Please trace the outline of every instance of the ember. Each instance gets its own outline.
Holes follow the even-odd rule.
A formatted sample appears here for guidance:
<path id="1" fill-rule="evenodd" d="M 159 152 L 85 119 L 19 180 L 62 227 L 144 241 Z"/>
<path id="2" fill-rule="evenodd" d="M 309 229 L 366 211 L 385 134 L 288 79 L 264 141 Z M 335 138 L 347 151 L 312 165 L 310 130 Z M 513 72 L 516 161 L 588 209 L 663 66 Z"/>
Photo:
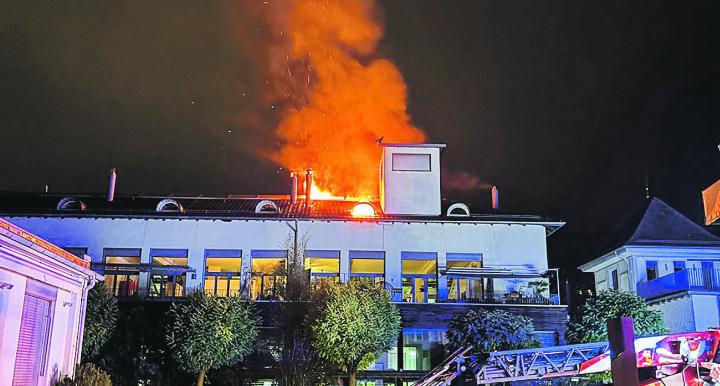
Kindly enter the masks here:
<path id="1" fill-rule="evenodd" d="M 290 170 L 304 170 L 312 166 L 317 173 L 312 195 L 314 199 L 330 199 L 355 197 L 365 199 L 378 196 L 378 166 L 382 150 L 376 145 L 378 141 L 411 143 L 424 141 L 424 133 L 412 125 L 406 110 L 406 86 L 400 73 L 393 63 L 377 56 L 377 45 L 384 31 L 377 19 L 374 0 L 294 0 L 280 5 L 269 4 L 274 32 L 283 39 L 284 49 L 272 51 L 271 66 L 277 90 L 283 90 L 284 105 L 281 120 L 275 132 L 281 147 L 269 155 L 271 159 Z"/>

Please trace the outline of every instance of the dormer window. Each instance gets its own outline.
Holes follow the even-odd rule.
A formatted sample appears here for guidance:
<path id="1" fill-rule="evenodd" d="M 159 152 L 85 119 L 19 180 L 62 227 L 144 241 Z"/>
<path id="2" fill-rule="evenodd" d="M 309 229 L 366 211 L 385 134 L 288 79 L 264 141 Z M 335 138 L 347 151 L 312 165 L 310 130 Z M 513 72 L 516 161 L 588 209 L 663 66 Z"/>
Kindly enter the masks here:
<path id="1" fill-rule="evenodd" d="M 59 211 L 85 211 L 87 208 L 86 204 L 80 200 L 73 197 L 66 197 L 58 202 L 56 209 Z"/>
<path id="2" fill-rule="evenodd" d="M 260 214 L 272 214 L 279 213 L 279 208 L 275 202 L 270 200 L 262 200 L 257 204 L 255 209 L 255 213 Z"/>
<path id="3" fill-rule="evenodd" d="M 156 212 L 175 213 L 183 213 L 184 209 L 182 205 L 177 201 L 173 199 L 165 199 L 160 201 L 156 207 Z"/>
<path id="4" fill-rule="evenodd" d="M 469 217 L 470 215 L 470 211 L 469 207 L 465 204 L 461 203 L 455 203 L 448 208 L 447 212 L 447 216 L 450 217 Z"/>

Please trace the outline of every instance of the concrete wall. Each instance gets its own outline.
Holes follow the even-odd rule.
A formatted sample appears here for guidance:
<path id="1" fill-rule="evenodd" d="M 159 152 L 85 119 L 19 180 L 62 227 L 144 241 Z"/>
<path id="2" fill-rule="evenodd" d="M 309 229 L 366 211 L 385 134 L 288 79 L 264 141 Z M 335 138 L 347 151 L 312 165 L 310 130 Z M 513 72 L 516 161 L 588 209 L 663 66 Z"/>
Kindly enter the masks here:
<path id="1" fill-rule="evenodd" d="M 546 232 L 542 225 L 466 223 L 321 221 L 302 220 L 298 222 L 299 235 L 308 234 L 308 249 L 341 251 L 341 275 L 348 272 L 348 252 L 352 250 L 385 251 L 385 267 L 386 281 L 397 288 L 401 287 L 401 252 L 437 252 L 439 268 L 444 266 L 446 253 L 478 253 L 482 255 L 483 265 L 504 267 L 515 265 L 542 270 L 547 269 Z M 188 287 L 201 286 L 204 267 L 204 250 L 209 249 L 242 249 L 243 267 L 250 268 L 250 251 L 264 249 L 285 249 L 285 241 L 291 233 L 286 221 L 270 220 L 228 220 L 93 218 L 45 218 L 9 217 L 8 220 L 63 247 L 86 247 L 94 262 L 103 263 L 103 248 L 142 248 L 142 263 L 150 263 L 150 248 L 187 249 L 190 266 L 196 269 L 196 278 L 188 277 Z"/>
<path id="2" fill-rule="evenodd" d="M 651 305 L 650 309 L 660 310 L 663 314 L 663 318 L 667 326 L 671 333 L 675 333 L 697 331 L 695 326 L 695 315 L 693 301 L 690 295 L 686 295 L 681 297 L 676 298 Z"/>
<path id="3" fill-rule="evenodd" d="M 720 326 L 720 319 L 718 313 L 719 308 L 718 305 L 718 295 L 692 294 L 691 297 L 693 305 L 693 313 L 695 321 L 695 331 L 704 331 L 711 327 L 715 328 Z"/>

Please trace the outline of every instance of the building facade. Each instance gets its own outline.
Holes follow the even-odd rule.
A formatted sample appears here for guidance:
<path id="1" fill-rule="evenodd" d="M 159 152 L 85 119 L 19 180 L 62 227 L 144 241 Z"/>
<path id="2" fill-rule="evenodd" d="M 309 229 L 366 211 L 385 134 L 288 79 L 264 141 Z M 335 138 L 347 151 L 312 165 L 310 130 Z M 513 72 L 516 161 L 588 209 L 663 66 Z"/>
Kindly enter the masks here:
<path id="1" fill-rule="evenodd" d="M 701 331 L 711 327 L 720 327 L 720 238 L 689 219 L 658 198 L 651 198 L 634 219 L 626 224 L 625 231 L 615 246 L 607 253 L 579 267 L 582 271 L 594 274 L 596 291 L 607 290 L 623 290 L 635 292 L 644 298 L 653 308 L 661 310 L 671 332 Z"/>
<path id="2" fill-rule="evenodd" d="M 559 303 L 556 271 L 548 268 L 546 238 L 564 224 L 538 216 L 500 213 L 473 214 L 465 203 L 443 204 L 440 199 L 439 159 L 443 145 L 384 145 L 381 168 L 381 197 L 380 201 L 320 200 L 292 192 L 288 196 L 170 197 L 118 197 L 109 202 L 105 196 L 19 195 L 5 198 L 0 214 L 8 220 L 39 234 L 73 252 L 92 256 L 93 269 L 105 275 L 105 284 L 122 299 L 166 300 L 181 299 L 190 289 L 201 289 L 217 297 L 235 293 L 260 303 L 282 300 L 279 295 L 285 279 L 288 251 L 298 241 L 304 246 L 304 266 L 311 282 L 366 280 L 384 284 L 399 306 L 403 317 L 403 332 L 397 346 L 368 370 L 380 375 L 423 373 L 443 359 L 438 350 L 452 314 L 476 307 L 499 308 L 531 317 L 545 344 L 555 344 L 563 339 L 567 314 L 566 306 Z M 297 188 L 297 179 L 290 184 Z"/>
<path id="3" fill-rule="evenodd" d="M 91 270 L 89 261 L 71 254 L 48 242 L 0 218 L 0 358 L 0 384 L 17 386 L 40 385 L 50 385 L 63 376 L 72 376 L 76 365 L 80 361 L 87 292 L 100 277 Z"/>

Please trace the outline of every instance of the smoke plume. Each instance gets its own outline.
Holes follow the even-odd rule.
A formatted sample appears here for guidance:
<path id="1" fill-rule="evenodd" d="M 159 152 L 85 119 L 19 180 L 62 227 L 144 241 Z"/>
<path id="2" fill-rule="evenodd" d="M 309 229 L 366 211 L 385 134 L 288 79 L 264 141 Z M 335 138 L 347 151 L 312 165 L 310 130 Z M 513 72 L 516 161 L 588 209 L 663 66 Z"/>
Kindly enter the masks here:
<path id="1" fill-rule="evenodd" d="M 264 16 L 269 23 L 275 43 L 269 48 L 269 85 L 275 97 L 275 108 L 280 109 L 280 119 L 275 132 L 277 147 L 262 154 L 289 170 L 301 171 L 307 168 L 314 168 L 317 187 L 338 196 L 378 196 L 378 172 L 381 150 L 377 143 L 380 138 L 385 142 L 423 142 L 425 134 L 412 124 L 406 110 L 407 89 L 401 74 L 392 62 L 378 56 L 377 46 L 384 32 L 373 0 L 290 0 L 275 3 L 266 1 Z"/>

